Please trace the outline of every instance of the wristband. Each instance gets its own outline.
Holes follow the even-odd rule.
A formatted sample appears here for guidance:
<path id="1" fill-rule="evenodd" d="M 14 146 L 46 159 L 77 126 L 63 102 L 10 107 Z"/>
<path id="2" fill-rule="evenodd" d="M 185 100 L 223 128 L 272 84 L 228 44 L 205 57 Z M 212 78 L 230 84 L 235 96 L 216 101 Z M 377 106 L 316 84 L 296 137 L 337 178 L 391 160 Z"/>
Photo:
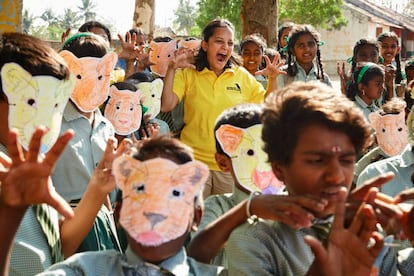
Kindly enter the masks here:
<path id="1" fill-rule="evenodd" d="M 247 220 L 250 224 L 255 223 L 258 221 L 258 217 L 250 212 L 250 207 L 252 199 L 256 196 L 261 195 L 261 192 L 257 191 L 253 191 L 255 192 L 250 193 L 248 200 L 247 199 L 246 210 Z"/>

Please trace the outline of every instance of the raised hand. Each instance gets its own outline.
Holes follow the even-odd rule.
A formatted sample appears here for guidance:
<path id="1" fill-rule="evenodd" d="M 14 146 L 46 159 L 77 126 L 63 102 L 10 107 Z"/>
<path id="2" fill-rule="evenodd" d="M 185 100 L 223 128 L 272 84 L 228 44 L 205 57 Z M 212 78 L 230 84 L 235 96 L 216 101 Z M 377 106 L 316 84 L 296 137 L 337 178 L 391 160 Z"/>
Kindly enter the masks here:
<path id="1" fill-rule="evenodd" d="M 28 151 L 24 152 L 18 141 L 18 132 L 15 130 L 10 130 L 8 138 L 8 145 L 9 157 L 5 156 L 4 154 L 0 155 L 0 161 L 2 165 L 0 169 L 0 177 L 1 187 L 0 200 L 1 204 L 16 208 L 26 208 L 30 205 L 44 203 L 48 204 L 54 208 L 65 217 L 73 217 L 73 211 L 63 198 L 55 191 L 50 178 L 54 167 L 59 157 L 74 134 L 71 129 L 60 136 L 51 149 L 48 151 L 43 159 L 39 157 L 39 152 L 41 143 L 41 139 L 47 131 L 44 127 L 38 127 L 31 138 Z"/>
<path id="2" fill-rule="evenodd" d="M 374 261 L 380 252 L 384 244 L 383 236 L 376 231 L 376 218 L 373 208 L 368 204 L 362 203 L 351 223 L 348 229 L 344 228 L 345 212 L 345 204 L 347 192 L 346 188 L 343 188 L 339 199 L 336 206 L 333 223 L 326 248 L 316 238 L 309 236 L 305 236 L 305 241 L 311 248 L 315 255 L 315 259 L 307 275 L 317 275 L 322 276 L 327 275 L 360 276 L 370 275 L 373 268 Z M 372 189 L 368 195 L 369 199 L 375 198 L 377 190 Z M 376 244 L 367 247 L 367 245 L 371 238 Z"/>
<path id="3" fill-rule="evenodd" d="M 261 195 L 253 198 L 251 203 L 250 210 L 252 214 L 264 219 L 276 220 L 284 223 L 295 229 L 305 228 L 310 227 L 314 218 L 313 212 L 314 213 L 323 211 L 328 201 L 324 200 L 321 200 L 315 197 L 279 195 Z"/>
<path id="4" fill-rule="evenodd" d="M 412 246 L 414 246 L 414 208 L 412 204 L 407 204 L 402 206 L 403 215 L 400 221 L 403 230 L 405 235 L 409 241 L 410 241 Z M 403 203 L 408 200 L 414 200 L 414 188 L 412 188 L 403 191 L 397 195 L 394 199 L 395 204 L 399 204 Z"/>
<path id="5" fill-rule="evenodd" d="M 255 72 L 255 75 L 264 75 L 269 77 L 270 78 L 275 78 L 279 75 L 282 74 L 286 74 L 286 72 L 280 69 L 284 65 L 284 61 L 280 58 L 280 54 L 278 53 L 277 52 L 272 62 L 267 55 L 263 55 L 264 58 L 266 63 L 266 67 L 262 70 Z"/>
<path id="6" fill-rule="evenodd" d="M 128 153 L 132 145 L 132 141 L 128 138 L 123 139 L 119 147 L 117 147 L 117 140 L 114 138 L 110 138 L 107 143 L 105 151 L 98 165 L 94 171 L 91 177 L 89 182 L 89 186 L 93 186 L 97 189 L 105 196 L 112 191 L 115 187 L 115 180 L 111 172 L 112 168 L 112 164 L 113 160 L 123 154 Z"/>
<path id="7" fill-rule="evenodd" d="M 184 68 L 191 68 L 195 69 L 194 60 L 194 50 L 185 47 L 181 47 L 174 52 L 174 57 L 170 62 L 169 67 L 172 67 L 173 69 Z"/>
<path id="8" fill-rule="evenodd" d="M 340 79 L 341 90 L 342 94 L 346 95 L 346 83 L 350 80 L 350 76 L 347 75 L 345 68 L 345 62 L 343 61 L 339 62 L 338 60 L 337 65 L 337 73 Z"/>

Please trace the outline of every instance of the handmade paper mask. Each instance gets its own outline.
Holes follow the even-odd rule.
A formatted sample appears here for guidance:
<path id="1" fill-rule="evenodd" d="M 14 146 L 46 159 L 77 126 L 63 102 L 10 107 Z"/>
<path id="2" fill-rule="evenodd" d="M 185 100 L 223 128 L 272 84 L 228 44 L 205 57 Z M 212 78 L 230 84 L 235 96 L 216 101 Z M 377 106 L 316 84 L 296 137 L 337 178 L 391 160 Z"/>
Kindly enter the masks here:
<path id="1" fill-rule="evenodd" d="M 166 74 L 169 62 L 174 56 L 174 52 L 176 48 L 176 40 L 172 40 L 168 42 L 157 42 L 151 41 L 150 44 L 151 52 L 150 50 L 149 60 L 153 65 L 150 66 L 151 71 L 159 76 L 164 77 Z"/>
<path id="2" fill-rule="evenodd" d="M 408 132 L 407 127 L 405 121 L 405 112 L 403 111 L 398 114 L 391 114 L 381 115 L 377 112 L 371 112 L 369 115 L 369 119 L 373 128 L 375 129 L 376 133 L 377 142 L 382 151 L 389 156 L 394 156 L 402 152 L 408 143 Z"/>
<path id="3" fill-rule="evenodd" d="M 112 85 L 110 88 L 109 100 L 105 106 L 104 115 L 112 124 L 115 128 L 115 132 L 120 135 L 128 135 L 139 129 L 141 124 L 142 114 L 142 108 L 140 102 L 141 98 L 141 94 L 140 90 L 135 91 L 125 90 L 118 90 L 116 86 Z"/>
<path id="4" fill-rule="evenodd" d="M 113 161 L 113 173 L 118 187 L 123 191 L 123 201 L 120 213 L 120 223 L 130 236 L 139 243 L 146 246 L 157 246 L 175 239 L 185 234 L 193 220 L 194 201 L 196 196 L 202 191 L 209 172 L 207 166 L 198 161 L 192 161 L 179 165 L 167 159 L 157 158 L 142 162 L 128 156 L 121 156 Z"/>
<path id="5" fill-rule="evenodd" d="M 243 187 L 252 192 L 255 191 L 259 191 L 265 194 L 278 194 L 284 187 L 283 183 L 278 180 L 273 173 L 270 165 L 267 161 L 267 156 L 263 150 L 263 142 L 261 138 L 262 125 L 258 124 L 245 129 L 232 126 L 233 125 L 224 124 L 217 129 L 215 134 L 218 141 L 225 153 L 231 157 L 233 167 L 237 180 Z"/>
<path id="6" fill-rule="evenodd" d="M 146 113 L 152 117 L 149 118 L 153 119 L 159 114 L 160 110 L 161 102 L 161 98 L 163 86 L 163 81 L 160 79 L 155 79 L 154 81 L 150 82 L 140 82 L 137 86 L 139 90 L 140 88 L 142 95 L 142 105 L 149 109 Z"/>
<path id="7" fill-rule="evenodd" d="M 114 52 L 110 52 L 101 58 L 89 57 L 77 58 L 74 54 L 66 50 L 64 50 L 59 53 L 65 60 L 71 72 L 76 78 L 76 85 L 70 97 L 71 99 L 80 110 L 84 112 L 92 112 L 102 104 L 107 98 L 109 94 L 109 89 L 111 72 L 114 68 L 117 61 L 117 54 Z"/>
<path id="8" fill-rule="evenodd" d="M 41 152 L 46 153 L 56 141 L 59 136 L 63 112 L 75 83 L 73 76 L 68 80 L 60 80 L 54 77 L 45 75 L 33 76 L 18 64 L 14 63 L 6 63 L 1 70 L 2 87 L 8 99 L 9 107 L 8 118 L 9 128 L 15 128 L 19 130 L 19 140 L 22 146 L 27 150 L 31 138 L 37 126 L 45 126 L 49 131 L 42 137 Z"/>
<path id="9" fill-rule="evenodd" d="M 197 52 L 201 45 L 201 40 L 199 39 L 193 39 L 191 40 L 181 40 L 179 44 L 179 47 L 185 47 L 193 50 Z"/>

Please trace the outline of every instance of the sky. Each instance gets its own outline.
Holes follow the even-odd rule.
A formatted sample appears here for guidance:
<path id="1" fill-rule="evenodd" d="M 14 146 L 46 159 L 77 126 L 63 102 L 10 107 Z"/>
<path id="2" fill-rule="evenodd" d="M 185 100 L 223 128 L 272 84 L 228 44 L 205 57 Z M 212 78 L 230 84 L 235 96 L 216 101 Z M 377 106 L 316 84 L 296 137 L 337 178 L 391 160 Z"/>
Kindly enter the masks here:
<path id="1" fill-rule="evenodd" d="M 123 33 L 131 28 L 134 10 L 135 0 L 95 0 L 97 7 L 96 13 L 101 17 L 110 21 L 117 30 L 111 30 L 114 32 L 119 32 Z M 35 16 L 39 16 L 49 7 L 53 9 L 55 13 L 61 15 L 65 8 L 70 8 L 73 10 L 77 10 L 77 6 L 81 6 L 81 0 L 23 0 L 23 10 L 28 9 L 30 13 Z M 155 24 L 161 27 L 166 27 L 171 26 L 171 23 L 174 18 L 174 10 L 176 10 L 178 6 L 179 0 L 155 0 L 156 5 L 155 10 Z M 190 1 L 195 5 L 195 1 Z"/>

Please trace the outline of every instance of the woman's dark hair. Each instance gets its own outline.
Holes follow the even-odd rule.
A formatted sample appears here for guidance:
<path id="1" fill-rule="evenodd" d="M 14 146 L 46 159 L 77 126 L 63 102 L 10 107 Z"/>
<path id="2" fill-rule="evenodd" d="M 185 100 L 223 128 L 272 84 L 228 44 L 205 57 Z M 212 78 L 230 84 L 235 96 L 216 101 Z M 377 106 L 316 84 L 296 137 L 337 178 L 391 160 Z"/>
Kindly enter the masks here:
<path id="1" fill-rule="evenodd" d="M 208 23 L 204 28 L 202 34 L 202 39 L 207 43 L 210 37 L 214 35 L 215 30 L 218 28 L 229 28 L 234 32 L 234 28 L 233 24 L 229 21 L 225 19 L 215 19 Z M 201 46 L 195 59 L 195 63 L 197 71 L 201 71 L 205 68 L 209 68 L 207 57 L 207 53 L 206 53 Z M 240 57 L 233 53 L 229 60 L 224 68 L 230 68 L 233 64 L 238 65 L 242 65 L 242 61 Z"/>

